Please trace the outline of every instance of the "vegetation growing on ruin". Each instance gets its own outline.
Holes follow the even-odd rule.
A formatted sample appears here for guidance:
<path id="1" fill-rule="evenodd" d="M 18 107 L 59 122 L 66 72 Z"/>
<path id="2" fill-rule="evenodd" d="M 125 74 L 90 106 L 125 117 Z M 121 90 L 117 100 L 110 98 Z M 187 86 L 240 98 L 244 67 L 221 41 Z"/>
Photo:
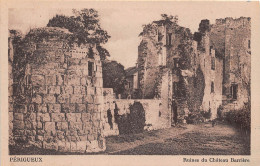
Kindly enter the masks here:
<path id="1" fill-rule="evenodd" d="M 103 62 L 103 71 L 102 69 L 103 75 L 103 87 L 106 88 L 113 88 L 115 94 L 120 94 L 124 93 L 125 89 L 125 73 L 124 66 L 119 63 L 115 61 L 109 61 L 107 62 Z"/>

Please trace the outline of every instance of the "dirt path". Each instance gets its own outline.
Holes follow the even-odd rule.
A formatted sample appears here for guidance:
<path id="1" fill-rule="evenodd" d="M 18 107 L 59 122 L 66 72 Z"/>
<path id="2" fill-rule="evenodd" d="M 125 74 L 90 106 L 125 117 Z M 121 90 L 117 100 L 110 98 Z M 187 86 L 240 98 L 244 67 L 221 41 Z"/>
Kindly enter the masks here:
<path id="1" fill-rule="evenodd" d="M 223 124 L 220 124 L 214 127 L 211 126 L 211 124 L 201 124 L 199 125 L 187 125 L 183 127 L 175 127 L 168 129 L 163 129 L 155 131 L 147 131 L 140 134 L 115 136 L 107 138 L 107 147 L 106 154 L 113 154 L 146 155 L 150 154 L 155 155 L 250 155 L 250 139 L 249 135 L 243 135 L 231 126 Z"/>
<path id="2" fill-rule="evenodd" d="M 182 134 L 192 131 L 195 126 L 193 125 L 186 125 L 184 126 L 178 126 L 180 127 L 166 129 L 154 131 L 145 131 L 144 133 L 132 135 L 133 136 L 128 135 L 124 135 L 120 136 L 112 137 L 107 138 L 107 153 L 110 154 L 121 153 L 119 152 L 135 148 L 139 146 L 144 145 L 150 143 L 163 143 L 165 139 L 168 139 L 176 136 Z"/>

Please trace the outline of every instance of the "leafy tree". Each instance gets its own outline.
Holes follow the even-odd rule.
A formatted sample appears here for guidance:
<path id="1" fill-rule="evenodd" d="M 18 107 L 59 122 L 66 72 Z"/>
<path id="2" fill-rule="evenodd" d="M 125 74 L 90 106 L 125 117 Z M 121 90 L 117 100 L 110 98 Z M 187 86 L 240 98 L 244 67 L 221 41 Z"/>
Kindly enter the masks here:
<path id="1" fill-rule="evenodd" d="M 124 87 L 125 83 L 125 73 L 124 66 L 119 63 L 115 61 L 111 61 L 109 62 L 103 62 L 103 87 L 106 88 L 113 88 L 114 92 L 117 94 L 123 94 L 125 89 Z"/>
<path id="2" fill-rule="evenodd" d="M 110 56 L 107 50 L 100 45 L 103 44 L 107 43 L 110 37 L 107 32 L 107 31 L 103 30 L 100 25 L 98 12 L 94 9 L 90 8 L 91 9 L 83 9 L 79 11 L 75 9 L 73 9 L 73 16 L 57 15 L 51 19 L 49 21 L 47 25 L 49 27 L 56 27 L 65 28 L 69 30 L 73 34 L 71 40 L 78 44 L 78 45 L 83 44 L 89 43 L 96 44 L 99 52 L 103 60 L 104 60 L 106 56 Z"/>

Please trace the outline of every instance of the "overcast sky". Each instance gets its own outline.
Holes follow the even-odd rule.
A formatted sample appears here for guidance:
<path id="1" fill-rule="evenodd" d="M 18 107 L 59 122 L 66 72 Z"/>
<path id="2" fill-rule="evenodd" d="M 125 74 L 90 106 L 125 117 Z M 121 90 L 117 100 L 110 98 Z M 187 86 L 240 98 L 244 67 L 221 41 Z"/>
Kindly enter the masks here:
<path id="1" fill-rule="evenodd" d="M 203 19 L 209 19 L 213 24 L 216 18 L 220 18 L 231 17 L 238 18 L 242 16 L 250 17 L 252 13 L 250 10 L 250 3 L 244 2 L 241 6 L 236 3 L 228 3 L 192 2 L 85 2 L 79 7 L 84 8 L 94 8 L 99 11 L 101 25 L 103 29 L 107 30 L 111 38 L 105 46 L 111 54 L 111 59 L 115 60 L 122 64 L 127 68 L 135 65 L 138 54 L 138 47 L 140 40 L 139 34 L 142 30 L 142 25 L 146 24 L 159 19 L 161 14 L 165 13 L 169 15 L 179 15 L 179 25 L 192 29 L 190 30 L 193 32 L 197 31 L 199 23 Z M 46 26 L 50 18 L 57 14 L 72 15 L 72 9 L 65 8 L 55 9 L 46 8 L 28 9 L 9 9 L 9 29 L 20 29 L 24 34 L 27 33 L 30 28 L 41 27 Z"/>

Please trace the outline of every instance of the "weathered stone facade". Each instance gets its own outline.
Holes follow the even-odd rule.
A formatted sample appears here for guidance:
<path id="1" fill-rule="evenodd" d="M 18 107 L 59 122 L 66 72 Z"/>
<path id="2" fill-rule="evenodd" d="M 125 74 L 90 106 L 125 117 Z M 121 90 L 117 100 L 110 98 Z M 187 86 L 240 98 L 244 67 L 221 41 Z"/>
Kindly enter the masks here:
<path id="1" fill-rule="evenodd" d="M 188 112 L 199 111 L 210 111 L 212 115 L 211 119 L 217 118 L 217 109 L 223 104 L 227 109 L 238 109 L 243 107 L 244 103 L 250 102 L 250 59 L 251 54 L 250 45 L 250 32 L 251 34 L 250 18 L 242 17 L 238 19 L 227 18 L 225 19 L 217 19 L 215 24 L 211 25 L 209 20 L 202 20 L 199 26 L 199 32 L 192 33 L 186 28 L 181 27 L 173 22 L 169 23 L 164 20 L 159 21 L 155 21 L 145 26 L 142 33 L 142 40 L 138 48 L 138 65 L 141 69 L 138 74 L 139 78 L 140 90 L 142 94 L 141 98 L 160 98 L 157 88 L 161 79 L 160 71 L 167 68 L 171 70 L 172 74 L 172 99 L 177 103 L 178 117 L 180 118 L 188 114 Z"/>
<path id="2" fill-rule="evenodd" d="M 101 119 L 103 107 L 103 92 L 102 87 L 103 83 L 102 76 L 102 68 L 100 58 L 95 48 L 95 45 L 85 45 L 80 47 L 76 46 L 69 46 L 66 39 L 61 40 L 58 36 L 52 35 L 48 39 L 46 35 L 42 41 L 34 41 L 30 38 L 26 44 L 25 42 L 27 52 L 32 51 L 27 55 L 27 62 L 25 66 L 25 72 L 20 85 L 15 85 L 13 97 L 15 99 L 13 110 L 13 127 L 12 131 L 14 140 L 18 143 L 26 141 L 30 144 L 33 144 L 41 148 L 73 152 L 92 152 L 103 151 L 106 149 L 103 131 L 103 122 Z M 44 28 L 31 31 L 31 33 L 39 31 L 43 31 L 50 34 L 67 33 L 65 30 L 57 28 Z M 23 100 L 17 100 L 23 97 Z M 15 96 L 20 95 L 20 97 Z"/>
<path id="3" fill-rule="evenodd" d="M 245 103 L 250 103 L 250 88 L 251 66 L 251 19 L 249 18 L 241 17 L 237 19 L 230 18 L 220 19 L 216 19 L 216 23 L 211 26 L 210 37 L 210 41 L 212 45 L 216 47 L 216 52 L 224 58 L 223 65 L 223 104 L 227 110 L 234 110 L 239 109 L 243 107 Z"/>

